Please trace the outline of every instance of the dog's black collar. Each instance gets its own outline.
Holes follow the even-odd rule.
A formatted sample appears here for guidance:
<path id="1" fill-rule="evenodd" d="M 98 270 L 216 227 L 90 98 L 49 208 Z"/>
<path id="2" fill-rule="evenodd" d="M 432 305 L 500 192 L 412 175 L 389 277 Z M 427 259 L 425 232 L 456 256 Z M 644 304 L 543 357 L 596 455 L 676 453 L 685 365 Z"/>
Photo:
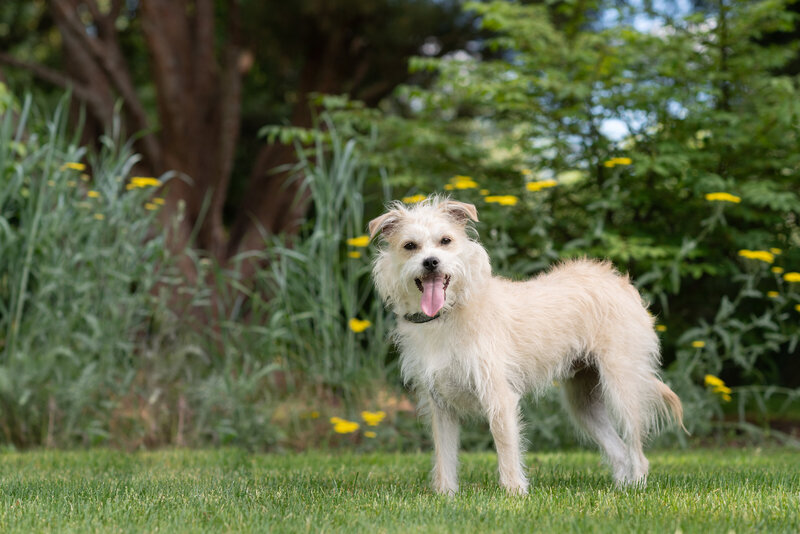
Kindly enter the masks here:
<path id="1" fill-rule="evenodd" d="M 412 323 L 419 324 L 426 323 L 434 320 L 440 317 L 442 313 L 437 313 L 435 316 L 431 317 L 421 312 L 419 312 L 412 314 L 406 314 L 402 317 L 407 321 Z"/>

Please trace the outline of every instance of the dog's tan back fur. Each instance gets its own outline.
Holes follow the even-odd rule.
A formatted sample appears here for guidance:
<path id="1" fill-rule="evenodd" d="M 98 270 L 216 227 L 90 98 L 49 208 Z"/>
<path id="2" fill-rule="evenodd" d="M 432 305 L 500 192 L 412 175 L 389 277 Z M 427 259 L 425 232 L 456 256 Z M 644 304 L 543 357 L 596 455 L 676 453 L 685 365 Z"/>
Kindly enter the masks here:
<path id="1" fill-rule="evenodd" d="M 518 409 L 519 398 L 527 392 L 540 393 L 557 381 L 564 384 L 565 402 L 578 427 L 604 449 L 619 484 L 644 483 L 648 467 L 641 444 L 665 417 L 682 425 L 682 409 L 679 398 L 658 378 L 659 342 L 650 316 L 630 281 L 616 272 L 608 262 L 581 260 L 567 261 L 530 280 L 518 283 L 492 275 L 487 251 L 467 233 L 468 221 L 478 219 L 474 206 L 435 197 L 411 208 L 395 203 L 389 212 L 369 223 L 372 235 L 382 231 L 386 245 L 376 257 L 373 272 L 378 292 L 399 318 L 394 337 L 400 348 L 403 377 L 412 384 L 431 413 L 436 450 L 433 486 L 440 492 L 453 492 L 457 488 L 455 469 L 459 417 L 475 412 L 488 417 L 498 451 L 501 483 L 512 492 L 525 492 L 528 483 L 522 470 Z M 420 324 L 406 318 L 420 313 L 420 279 L 428 275 L 423 261 L 436 258 L 436 274 L 447 280 L 444 304 L 436 319 Z"/>

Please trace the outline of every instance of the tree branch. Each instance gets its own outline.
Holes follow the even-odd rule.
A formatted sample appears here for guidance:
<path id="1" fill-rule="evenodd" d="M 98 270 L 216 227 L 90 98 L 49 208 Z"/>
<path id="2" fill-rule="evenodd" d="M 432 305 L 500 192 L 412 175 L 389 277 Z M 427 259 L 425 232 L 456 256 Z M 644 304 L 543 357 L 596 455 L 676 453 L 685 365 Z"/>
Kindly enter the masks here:
<path id="1" fill-rule="evenodd" d="M 90 12 L 101 30 L 104 40 L 90 36 L 82 22 L 76 16 L 76 7 L 63 0 L 51 0 L 58 16 L 64 23 L 65 28 L 90 52 L 122 97 L 136 129 L 147 132 L 149 127 L 146 113 L 137 93 L 130 74 L 130 70 L 121 52 L 113 22 L 103 15 L 93 0 L 87 2 Z M 146 133 L 142 138 L 142 148 L 151 165 L 161 169 L 161 150 L 151 133 Z"/>
<path id="2" fill-rule="evenodd" d="M 75 80 L 64 73 L 39 64 L 20 60 L 4 52 L 0 52 L 0 64 L 3 64 L 28 71 L 36 77 L 44 81 L 62 88 L 71 90 L 79 99 L 86 101 L 93 100 L 93 95 Z"/>

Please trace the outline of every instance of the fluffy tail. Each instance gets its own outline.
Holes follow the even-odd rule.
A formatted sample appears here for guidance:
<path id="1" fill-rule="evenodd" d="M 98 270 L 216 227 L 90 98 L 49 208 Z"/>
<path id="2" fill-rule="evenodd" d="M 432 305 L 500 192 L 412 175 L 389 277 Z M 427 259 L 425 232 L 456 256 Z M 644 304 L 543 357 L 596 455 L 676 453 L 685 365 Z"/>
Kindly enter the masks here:
<path id="1" fill-rule="evenodd" d="M 686 434 L 690 435 L 683 422 L 683 409 L 682 404 L 678 396 L 664 383 L 657 379 L 657 388 L 667 409 L 667 415 L 676 423 L 681 427 Z"/>

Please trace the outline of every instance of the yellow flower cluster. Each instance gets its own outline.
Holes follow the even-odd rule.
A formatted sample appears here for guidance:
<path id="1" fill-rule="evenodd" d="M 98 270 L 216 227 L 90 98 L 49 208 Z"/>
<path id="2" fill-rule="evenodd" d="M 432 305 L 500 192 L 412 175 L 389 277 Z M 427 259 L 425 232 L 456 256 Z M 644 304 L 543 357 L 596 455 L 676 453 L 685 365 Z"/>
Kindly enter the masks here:
<path id="1" fill-rule="evenodd" d="M 130 190 L 139 188 L 154 187 L 158 187 L 162 185 L 160 180 L 152 177 L 132 177 L 130 181 L 126 186 L 126 190 Z"/>
<path id="2" fill-rule="evenodd" d="M 85 164 L 77 162 L 68 162 L 63 164 L 60 168 L 61 171 L 67 170 L 67 169 L 79 171 L 84 171 L 86 168 Z"/>
<path id="3" fill-rule="evenodd" d="M 724 192 L 713 192 L 705 195 L 705 199 L 711 202 L 718 201 L 724 202 L 739 203 L 741 202 L 741 198 L 737 196 Z"/>
<path id="4" fill-rule="evenodd" d="M 358 237 L 347 239 L 346 243 L 350 246 L 359 247 L 363 248 L 369 246 L 370 239 L 368 235 L 363 235 Z"/>
<path id="5" fill-rule="evenodd" d="M 705 385 L 711 389 L 713 393 L 720 394 L 722 399 L 726 402 L 731 402 L 731 394 L 732 390 L 725 385 L 724 381 L 717 377 L 713 375 L 707 374 L 705 377 Z"/>
<path id="6" fill-rule="evenodd" d="M 426 195 L 420 194 L 415 194 L 417 195 L 403 197 L 401 201 L 407 204 L 412 204 L 420 202 L 426 199 L 427 197 Z"/>
<path id="7" fill-rule="evenodd" d="M 539 191 L 543 189 L 554 187 L 558 185 L 558 182 L 554 180 L 545 180 L 541 181 L 528 182 L 526 185 L 526 189 L 530 191 L 535 192 Z"/>
<path id="8" fill-rule="evenodd" d="M 347 434 L 352 433 L 359 429 L 360 425 L 357 422 L 345 420 L 338 417 L 331 417 L 330 422 L 334 425 L 333 428 L 334 432 L 341 434 Z"/>
<path id="9" fill-rule="evenodd" d="M 625 165 L 632 165 L 632 159 L 628 157 L 616 157 L 609 160 L 605 161 L 603 165 L 608 168 L 612 168 L 618 165 L 624 166 Z"/>
<path id="10" fill-rule="evenodd" d="M 365 423 L 369 426 L 377 426 L 386 417 L 386 413 L 383 411 L 372 412 L 368 411 L 362 411 L 361 416 Z"/>
<path id="11" fill-rule="evenodd" d="M 516 205 L 519 199 L 513 195 L 503 195 L 497 196 L 486 196 L 484 200 L 488 203 L 497 203 L 504 206 L 512 206 Z"/>
<path id="12" fill-rule="evenodd" d="M 701 348 L 705 347 L 706 343 L 704 341 L 700 340 L 694 340 L 696 341 L 692 341 L 691 346 L 695 348 Z"/>
<path id="13" fill-rule="evenodd" d="M 349 321 L 349 327 L 352 331 L 356 333 L 360 333 L 364 331 L 369 328 L 373 324 L 368 320 L 360 320 L 356 318 L 351 318 Z"/>
<path id="14" fill-rule="evenodd" d="M 99 192 L 94 190 L 91 190 L 87 192 L 87 196 L 90 198 L 100 198 L 100 196 L 101 196 Z"/>
<path id="15" fill-rule="evenodd" d="M 750 259 L 762 261 L 768 263 L 774 263 L 774 254 L 768 251 L 760 250 L 753 250 L 743 249 L 738 252 L 738 255 Z"/>
<path id="16" fill-rule="evenodd" d="M 784 274 L 783 278 L 784 278 L 785 281 L 792 283 L 800 283 L 800 272 L 791 272 Z"/>
<path id="17" fill-rule="evenodd" d="M 662 324 L 658 324 L 660 325 L 656 325 L 655 328 L 658 332 L 666 332 L 667 330 L 667 326 Z"/>
<path id="18" fill-rule="evenodd" d="M 469 176 L 458 175 L 451 178 L 449 183 L 444 186 L 444 190 L 460 190 L 478 188 L 478 184 Z"/>
<path id="19" fill-rule="evenodd" d="M 780 295 L 778 291 L 768 291 L 767 293 L 767 297 L 772 298 L 776 298 Z"/>

